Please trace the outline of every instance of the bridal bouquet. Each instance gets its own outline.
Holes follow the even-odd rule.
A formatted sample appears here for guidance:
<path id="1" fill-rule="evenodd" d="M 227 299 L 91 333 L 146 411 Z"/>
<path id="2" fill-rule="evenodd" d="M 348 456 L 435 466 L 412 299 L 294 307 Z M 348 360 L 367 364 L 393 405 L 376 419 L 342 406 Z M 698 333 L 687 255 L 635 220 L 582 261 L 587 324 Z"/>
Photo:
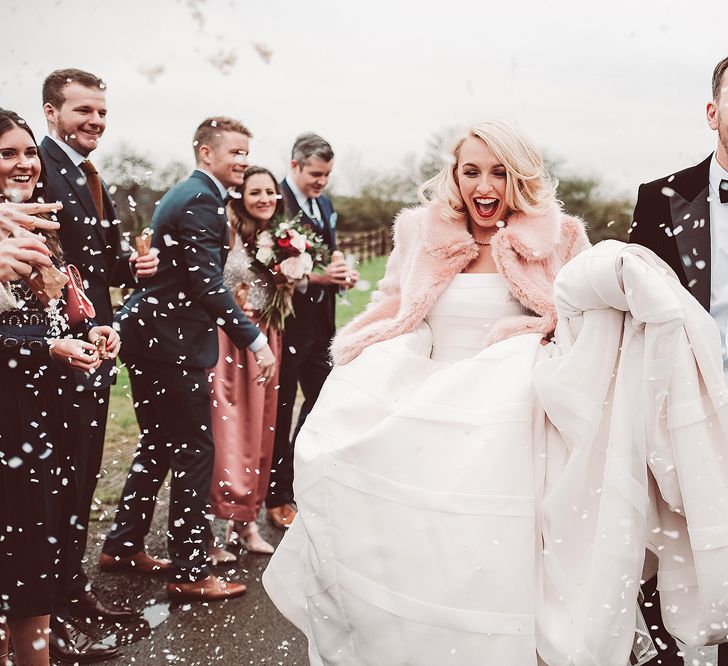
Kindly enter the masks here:
<path id="1" fill-rule="evenodd" d="M 291 220 L 282 221 L 257 234 L 255 242 L 255 260 L 262 272 L 272 275 L 276 288 L 274 296 L 261 311 L 261 322 L 266 326 L 272 325 L 283 331 L 285 318 L 293 312 L 292 287 L 294 283 L 308 275 L 317 267 L 323 267 L 329 262 L 329 251 L 321 236 L 311 229 L 301 224 L 301 212 Z"/>

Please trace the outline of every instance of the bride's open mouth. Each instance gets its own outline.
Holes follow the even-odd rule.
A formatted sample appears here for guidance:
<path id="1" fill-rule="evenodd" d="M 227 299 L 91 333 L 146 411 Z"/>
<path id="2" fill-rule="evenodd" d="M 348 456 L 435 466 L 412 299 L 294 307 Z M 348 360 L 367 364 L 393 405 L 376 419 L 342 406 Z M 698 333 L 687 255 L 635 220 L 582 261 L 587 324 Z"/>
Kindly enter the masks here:
<path id="1" fill-rule="evenodd" d="M 500 200 L 496 198 L 490 198 L 478 197 L 473 200 L 476 210 L 479 216 L 484 219 L 489 219 L 494 216 L 500 204 Z"/>

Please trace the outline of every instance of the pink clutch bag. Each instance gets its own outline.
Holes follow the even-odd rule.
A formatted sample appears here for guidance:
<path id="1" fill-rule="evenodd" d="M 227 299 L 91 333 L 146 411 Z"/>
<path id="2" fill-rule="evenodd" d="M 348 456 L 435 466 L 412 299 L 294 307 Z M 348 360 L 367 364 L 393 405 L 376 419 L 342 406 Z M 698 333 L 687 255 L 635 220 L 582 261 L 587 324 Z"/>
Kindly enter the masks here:
<path id="1" fill-rule="evenodd" d="M 69 279 L 66 291 L 66 305 L 64 309 L 64 313 L 71 328 L 81 324 L 83 321 L 94 318 L 96 313 L 92 302 L 85 293 L 80 273 L 75 265 L 69 264 L 63 269 Z"/>

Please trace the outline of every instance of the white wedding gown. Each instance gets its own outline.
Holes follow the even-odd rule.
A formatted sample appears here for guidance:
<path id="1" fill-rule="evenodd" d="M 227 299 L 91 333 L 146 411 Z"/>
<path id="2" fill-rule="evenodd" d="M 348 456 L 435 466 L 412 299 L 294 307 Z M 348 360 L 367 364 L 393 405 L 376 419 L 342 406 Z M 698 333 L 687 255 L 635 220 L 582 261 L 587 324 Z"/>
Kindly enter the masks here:
<path id="1" fill-rule="evenodd" d="M 413 332 L 371 346 L 349 364 L 334 368 L 296 441 L 295 495 L 300 512 L 266 570 L 263 583 L 278 608 L 308 636 L 311 665 L 412 666 L 474 665 L 531 666 L 536 664 L 535 615 L 541 545 L 536 510 L 543 472 L 544 413 L 537 400 L 532 380 L 535 361 L 551 355 L 553 346 L 542 347 L 539 335 L 520 335 L 483 350 L 489 327 L 500 318 L 524 313 L 498 274 L 459 274 L 441 296 L 423 324 Z"/>
<path id="2" fill-rule="evenodd" d="M 300 512 L 272 559 L 262 581 L 279 610 L 307 635 L 311 665 L 372 666 L 626 666 L 635 634 L 637 597 L 646 548 L 657 556 L 663 621 L 673 634 L 691 647 L 725 641 L 728 630 L 728 403 L 717 327 L 708 313 L 682 287 L 665 263 L 642 247 L 606 240 L 564 265 L 554 282 L 558 344 L 542 346 L 538 335 L 520 335 L 481 349 L 489 328 L 496 320 L 521 313 L 499 275 L 457 275 L 417 330 L 371 346 L 349 364 L 334 368 L 296 441 L 295 494 Z"/>

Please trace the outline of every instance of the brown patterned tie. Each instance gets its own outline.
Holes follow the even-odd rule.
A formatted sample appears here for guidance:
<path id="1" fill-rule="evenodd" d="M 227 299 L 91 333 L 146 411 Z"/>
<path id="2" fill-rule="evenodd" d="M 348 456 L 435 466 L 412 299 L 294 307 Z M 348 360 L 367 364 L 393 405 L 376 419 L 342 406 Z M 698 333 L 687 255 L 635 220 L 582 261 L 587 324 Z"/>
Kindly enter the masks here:
<path id="1" fill-rule="evenodd" d="M 97 211 L 97 220 L 104 219 L 104 209 L 101 179 L 95 167 L 89 160 L 86 160 L 79 165 L 86 176 L 86 181 Z"/>

